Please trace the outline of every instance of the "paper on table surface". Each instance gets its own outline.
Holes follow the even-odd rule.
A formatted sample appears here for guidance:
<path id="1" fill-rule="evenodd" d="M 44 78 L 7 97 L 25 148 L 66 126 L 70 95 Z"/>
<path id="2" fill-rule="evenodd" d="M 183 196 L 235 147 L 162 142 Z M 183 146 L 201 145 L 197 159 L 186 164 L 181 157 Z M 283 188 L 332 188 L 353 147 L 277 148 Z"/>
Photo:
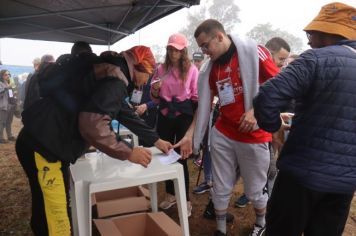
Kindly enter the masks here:
<path id="1" fill-rule="evenodd" d="M 158 153 L 158 157 L 161 163 L 165 165 L 168 165 L 174 163 L 182 157 L 177 153 L 177 152 L 172 149 L 168 154 L 163 154 L 165 153 L 159 154 Z"/>

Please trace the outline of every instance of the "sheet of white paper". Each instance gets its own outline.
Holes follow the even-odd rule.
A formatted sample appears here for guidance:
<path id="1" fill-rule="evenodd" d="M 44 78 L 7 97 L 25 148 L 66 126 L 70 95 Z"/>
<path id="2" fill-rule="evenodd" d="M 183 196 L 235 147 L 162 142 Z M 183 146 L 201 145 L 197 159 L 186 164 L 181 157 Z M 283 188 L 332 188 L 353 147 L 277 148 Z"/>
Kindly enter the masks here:
<path id="1" fill-rule="evenodd" d="M 176 152 L 172 149 L 169 153 L 170 154 L 158 154 L 158 157 L 161 163 L 165 165 L 171 164 L 174 163 L 182 157 Z"/>
<path id="2" fill-rule="evenodd" d="M 12 89 L 9 89 L 8 91 L 10 99 L 11 98 L 13 97 L 13 93 Z"/>

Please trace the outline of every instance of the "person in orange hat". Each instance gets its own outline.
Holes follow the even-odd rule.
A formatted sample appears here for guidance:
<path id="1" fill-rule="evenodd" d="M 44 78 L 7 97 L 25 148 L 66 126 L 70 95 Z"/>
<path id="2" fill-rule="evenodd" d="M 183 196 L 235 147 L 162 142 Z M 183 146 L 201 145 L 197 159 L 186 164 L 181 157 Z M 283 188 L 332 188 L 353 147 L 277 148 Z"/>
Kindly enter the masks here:
<path id="1" fill-rule="evenodd" d="M 280 117 L 280 109 L 291 102 L 292 98 L 296 100 L 295 114 L 293 118 L 288 137 L 281 151 L 277 164 L 279 171 L 267 208 L 266 223 L 266 236 L 280 236 L 284 235 L 293 236 L 342 236 L 356 187 L 356 122 L 355 113 L 356 107 L 354 91 L 356 90 L 355 76 L 356 70 L 356 8 L 342 3 L 335 2 L 323 6 L 320 12 L 305 28 L 312 49 L 304 52 L 273 79 L 261 86 L 258 94 L 254 100 L 254 111 L 259 127 L 269 132 L 287 129 Z"/>
<path id="2" fill-rule="evenodd" d="M 306 31 L 309 42 L 308 44 L 313 48 L 318 48 L 335 44 L 337 42 L 343 39 L 356 40 L 356 23 L 355 8 L 352 7 L 345 4 L 335 2 L 324 6 L 319 13 L 303 30 Z"/>
<path id="3" fill-rule="evenodd" d="M 148 47 L 139 46 L 135 46 L 130 49 L 120 53 L 121 54 L 111 51 L 102 52 L 101 57 L 106 58 L 112 57 L 113 62 L 114 60 L 119 66 L 121 61 L 124 57 L 128 64 L 128 73 L 132 75 L 128 82 L 128 93 L 130 97 L 130 104 L 135 108 L 135 112 L 153 129 L 155 129 L 157 117 L 157 113 L 158 105 L 151 100 L 150 95 L 150 84 L 152 76 L 154 71 L 155 61 L 153 55 Z M 152 145 L 143 139 L 139 138 L 139 144 L 145 147 Z"/>
<path id="4" fill-rule="evenodd" d="M 126 75 L 126 79 L 128 84 L 128 92 L 130 95 L 135 85 L 136 86 L 141 86 L 147 83 L 149 76 L 153 74 L 155 65 L 155 59 L 149 47 L 143 46 L 135 46 L 131 48 L 120 53 L 113 51 L 106 51 L 101 53 L 100 57 L 105 61 L 119 66 L 121 71 Z"/>

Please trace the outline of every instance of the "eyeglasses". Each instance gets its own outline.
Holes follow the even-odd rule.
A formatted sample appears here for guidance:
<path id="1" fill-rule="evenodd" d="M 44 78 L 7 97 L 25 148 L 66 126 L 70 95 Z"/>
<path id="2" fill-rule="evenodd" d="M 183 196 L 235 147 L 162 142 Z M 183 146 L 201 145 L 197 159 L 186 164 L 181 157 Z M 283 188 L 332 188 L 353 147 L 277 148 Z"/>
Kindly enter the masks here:
<path id="1" fill-rule="evenodd" d="M 208 51 L 209 49 L 210 43 L 216 36 L 211 37 L 213 38 L 209 38 L 211 39 L 207 41 L 209 42 L 203 43 L 200 47 L 201 51 L 204 52 Z"/>

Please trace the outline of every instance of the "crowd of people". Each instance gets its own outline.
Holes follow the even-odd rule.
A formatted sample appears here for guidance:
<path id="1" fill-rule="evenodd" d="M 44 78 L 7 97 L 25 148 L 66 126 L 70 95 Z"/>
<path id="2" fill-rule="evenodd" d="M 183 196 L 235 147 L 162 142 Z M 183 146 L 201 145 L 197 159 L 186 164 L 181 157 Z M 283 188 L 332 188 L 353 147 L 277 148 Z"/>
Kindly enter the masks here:
<path id="1" fill-rule="evenodd" d="M 203 217 L 216 220 L 216 231 L 210 233 L 215 236 L 228 235 L 227 223 L 234 220 L 234 216 L 227 211 L 234 187 L 241 176 L 244 186 L 244 194 L 234 201 L 239 208 L 252 203 L 255 216 L 255 222 L 250 235 L 283 236 L 342 235 L 356 186 L 356 141 L 354 111 L 356 107 L 354 96 L 356 65 L 356 8 L 340 3 L 332 3 L 322 7 L 319 13 L 305 28 L 311 49 L 298 55 L 293 54 L 289 44 L 281 37 L 273 37 L 264 45 L 258 45 L 255 41 L 226 32 L 222 23 L 214 19 L 203 20 L 195 29 L 194 36 L 200 50 L 189 54 L 187 37 L 180 33 L 173 34 L 167 39 L 165 60 L 157 64 L 150 47 L 139 45 L 121 52 L 107 51 L 96 56 L 88 43 L 80 41 L 75 43 L 70 53 L 60 56 L 56 61 L 52 55 L 45 55 L 39 60 L 34 60 L 35 71 L 28 76 L 22 96 L 12 90 L 9 70 L 0 70 L 0 144 L 16 140 L 16 153 L 30 183 L 32 198 L 31 227 L 35 235 L 71 235 L 71 221 L 69 201 L 69 165 L 74 162 L 92 146 L 116 159 L 129 161 L 147 167 L 153 156 L 147 147 L 154 146 L 166 154 L 173 149 L 182 156 L 178 163 L 183 165 L 188 216 L 192 214 L 194 206 L 191 202 L 188 158 L 194 156 L 198 166 L 204 169 L 204 180 L 192 189 L 194 194 L 210 193 Z M 140 146 L 133 146 L 123 140 L 111 129 L 110 122 L 115 119 L 139 137 Z M 17 102 L 17 96 L 21 98 L 23 127 L 17 138 L 12 134 L 11 125 Z M 176 205 L 173 181 L 165 181 L 165 198 L 159 205 L 163 211 Z M 5 128 L 7 139 L 2 135 Z M 57 182 L 47 180 L 55 178 Z"/>

